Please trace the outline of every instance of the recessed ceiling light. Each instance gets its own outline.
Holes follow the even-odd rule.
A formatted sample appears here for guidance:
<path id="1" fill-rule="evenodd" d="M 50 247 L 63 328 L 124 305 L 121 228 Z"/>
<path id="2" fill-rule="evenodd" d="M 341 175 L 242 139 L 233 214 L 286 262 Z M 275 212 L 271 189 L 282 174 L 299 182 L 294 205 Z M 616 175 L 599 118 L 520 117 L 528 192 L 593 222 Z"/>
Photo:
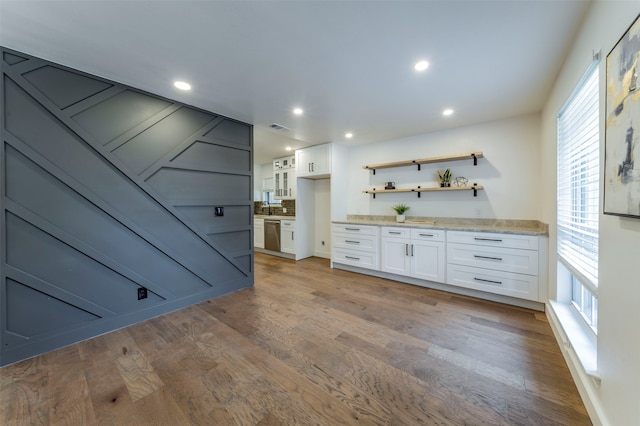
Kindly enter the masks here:
<path id="1" fill-rule="evenodd" d="M 288 146 L 284 149 L 287 151 L 291 151 L 292 149 L 292 147 Z"/>
<path id="2" fill-rule="evenodd" d="M 414 67 L 415 70 L 418 71 L 422 71 L 426 70 L 429 66 L 429 63 L 426 61 L 422 60 L 422 61 L 417 62 Z"/>
<path id="3" fill-rule="evenodd" d="M 453 114 L 454 112 L 454 110 L 452 109 L 446 109 L 443 111 L 443 115 L 445 116 L 449 116 Z"/>
<path id="4" fill-rule="evenodd" d="M 297 107 L 293 109 L 293 113 L 296 115 L 302 115 L 304 111 L 302 110 L 304 109 L 300 108 Z"/>
<path id="5" fill-rule="evenodd" d="M 345 134 L 345 137 L 349 139 L 353 137 L 353 134 L 350 132 L 349 132 Z"/>
<path id="6" fill-rule="evenodd" d="M 181 81 L 175 81 L 174 84 L 175 87 L 181 90 L 189 90 L 191 89 L 191 85 L 185 82 Z"/>

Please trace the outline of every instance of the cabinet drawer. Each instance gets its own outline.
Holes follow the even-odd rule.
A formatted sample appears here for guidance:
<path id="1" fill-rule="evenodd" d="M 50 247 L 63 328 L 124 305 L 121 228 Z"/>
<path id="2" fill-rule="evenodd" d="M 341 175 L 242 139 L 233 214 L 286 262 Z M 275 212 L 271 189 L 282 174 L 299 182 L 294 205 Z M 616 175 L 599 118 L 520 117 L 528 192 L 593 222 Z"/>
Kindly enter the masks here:
<path id="1" fill-rule="evenodd" d="M 333 224 L 333 233 L 340 233 L 364 235 L 372 235 L 376 236 L 379 235 L 379 227 L 377 226 L 358 225 L 344 224 Z"/>
<path id="2" fill-rule="evenodd" d="M 281 229 L 286 229 L 295 230 L 295 220 L 282 220 L 280 221 L 281 227 Z"/>
<path id="3" fill-rule="evenodd" d="M 343 248 L 348 250 L 373 251 L 378 252 L 378 236 L 366 235 L 358 235 L 339 233 L 334 233 L 333 240 L 333 248 Z"/>
<path id="4" fill-rule="evenodd" d="M 379 270 L 378 253 L 367 252 L 355 250 L 346 250 L 334 249 L 333 251 L 332 258 L 333 262 L 355 266 L 370 269 Z"/>
<path id="5" fill-rule="evenodd" d="M 398 238 L 410 238 L 411 232 L 411 228 L 394 227 L 390 227 L 383 226 L 381 229 L 381 237 Z"/>
<path id="6" fill-rule="evenodd" d="M 412 240 L 425 241 L 445 241 L 445 230 L 436 230 L 416 228 L 411 228 L 411 232 L 410 234 Z"/>
<path id="7" fill-rule="evenodd" d="M 451 285 L 519 298 L 537 301 L 538 289 L 538 278 L 535 276 L 483 269 L 460 265 L 447 264 L 447 283 Z"/>
<path id="8" fill-rule="evenodd" d="M 538 251 L 494 247 L 478 246 L 465 244 L 447 243 L 447 262 L 449 263 L 503 271 L 533 275 L 538 275 Z"/>
<path id="9" fill-rule="evenodd" d="M 447 231 L 447 241 L 450 243 L 457 243 L 479 245 L 497 247 L 514 248 L 530 250 L 538 250 L 538 243 L 539 239 L 537 236 L 512 234 L 492 233 L 454 231 Z"/>

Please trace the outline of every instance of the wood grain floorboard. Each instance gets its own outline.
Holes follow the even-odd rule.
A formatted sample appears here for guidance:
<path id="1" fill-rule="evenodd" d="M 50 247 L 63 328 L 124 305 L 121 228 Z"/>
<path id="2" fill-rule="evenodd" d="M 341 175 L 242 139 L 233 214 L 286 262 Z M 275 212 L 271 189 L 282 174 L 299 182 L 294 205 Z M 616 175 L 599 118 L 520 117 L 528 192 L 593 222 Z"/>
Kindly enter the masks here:
<path id="1" fill-rule="evenodd" d="M 0 369 L 0 425 L 262 425 L 591 425 L 586 411 L 544 313 L 329 268 L 328 259 L 311 258 L 298 262 L 256 253 L 254 287 L 211 300 Z"/>

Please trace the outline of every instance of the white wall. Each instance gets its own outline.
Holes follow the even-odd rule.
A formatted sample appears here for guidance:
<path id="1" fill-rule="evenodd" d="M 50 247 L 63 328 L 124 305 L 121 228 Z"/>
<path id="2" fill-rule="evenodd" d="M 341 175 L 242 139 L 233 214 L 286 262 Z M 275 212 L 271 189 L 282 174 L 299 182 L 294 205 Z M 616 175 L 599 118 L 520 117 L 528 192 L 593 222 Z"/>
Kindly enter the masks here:
<path id="1" fill-rule="evenodd" d="M 539 113 L 503 120 L 351 148 L 348 155 L 349 186 L 343 200 L 347 203 L 349 214 L 394 215 L 392 206 L 399 203 L 407 204 L 412 208 L 407 215 L 414 216 L 443 217 L 473 217 L 511 219 L 540 219 L 540 188 L 539 163 L 540 121 Z M 374 200 L 371 195 L 363 194 L 361 190 L 375 188 L 382 189 L 386 181 L 396 182 L 396 188 L 422 186 L 438 186 L 436 170 L 450 168 L 453 176 L 463 176 L 485 187 L 475 199 L 470 192 L 423 192 L 420 198 L 410 193 L 378 194 Z M 393 168 L 377 170 L 375 175 L 370 171 L 363 169 L 363 165 L 464 153 L 482 151 L 485 157 L 478 160 L 478 166 L 474 167 L 472 160 L 423 165 L 420 172 L 416 167 Z"/>
<path id="2" fill-rule="evenodd" d="M 640 220 L 601 215 L 600 222 L 599 296 L 598 373 L 601 377 L 601 387 L 597 387 L 590 381 L 580 382 L 594 398 L 589 402 L 601 415 L 600 422 L 612 425 L 637 425 L 640 418 L 640 325 L 640 270 Z M 557 238 L 555 223 L 556 219 L 556 115 L 591 62 L 593 51 L 601 50 L 603 59 L 600 65 L 600 78 L 601 154 L 604 152 L 604 126 L 606 79 L 606 56 L 631 23 L 640 12 L 640 1 L 611 1 L 597 0 L 593 4 L 558 78 L 541 116 L 542 124 L 541 168 L 542 188 L 547 188 L 542 194 L 542 220 L 550 224 L 550 251 L 549 273 L 551 298 L 555 292 L 555 287 L 557 257 L 555 253 Z"/>
<path id="3" fill-rule="evenodd" d="M 330 258 L 331 254 L 330 250 L 331 244 L 331 183 L 330 179 L 319 179 L 314 181 L 315 220 L 314 227 L 314 256 L 326 258 Z"/>

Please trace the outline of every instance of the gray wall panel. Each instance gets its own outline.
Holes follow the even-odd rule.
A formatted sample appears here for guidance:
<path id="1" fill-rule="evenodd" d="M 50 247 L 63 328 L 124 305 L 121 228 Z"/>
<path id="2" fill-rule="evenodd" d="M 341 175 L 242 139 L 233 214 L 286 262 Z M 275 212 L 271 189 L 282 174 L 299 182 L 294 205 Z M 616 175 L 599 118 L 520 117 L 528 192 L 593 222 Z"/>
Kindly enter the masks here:
<path id="1" fill-rule="evenodd" d="M 99 317 L 59 300 L 8 278 L 7 283 L 7 331 L 24 337 L 33 338 L 37 335 L 82 324 L 99 319 Z"/>
<path id="2" fill-rule="evenodd" d="M 46 96 L 50 100 L 60 108 L 63 109 L 80 101 L 111 87 L 113 85 L 95 79 L 86 77 L 75 73 L 50 66 L 45 66 L 24 74 L 24 78 L 32 84 Z"/>
<path id="3" fill-rule="evenodd" d="M 252 197 L 252 127 L 245 124 L 20 53 L 2 48 L 2 83 L 0 90 L 2 137 L 0 185 L 0 247 L 2 267 L 0 274 L 0 366 L 10 363 L 253 284 L 251 213 Z M 149 289 L 147 299 L 137 301 L 137 290 L 141 285 Z M 213 217 L 213 206 L 225 206 L 225 217 Z"/>
<path id="4" fill-rule="evenodd" d="M 162 252 L 75 192 L 14 149 L 9 146 L 5 150 L 6 162 L 6 176 L 7 198 L 19 204 L 57 227 L 109 257 L 128 269 L 175 295 L 186 295 L 206 287 L 207 283 L 172 260 Z M 142 286 L 147 286 L 142 282 L 137 282 Z"/>
<path id="5" fill-rule="evenodd" d="M 205 136 L 224 141 L 234 144 L 247 147 L 252 146 L 252 140 L 251 129 L 241 123 L 231 120 L 225 120 L 204 135 Z"/>
<path id="6" fill-rule="evenodd" d="M 201 142 L 196 142 L 189 147 L 170 162 L 172 166 L 202 167 L 208 169 L 234 169 L 240 172 L 250 172 L 252 167 L 251 156 L 251 152 L 247 150 L 228 147 Z"/>
<path id="7" fill-rule="evenodd" d="M 171 105 L 168 101 L 133 91 L 127 90 L 112 97 L 74 116 L 73 119 L 104 145 Z"/>
<path id="8" fill-rule="evenodd" d="M 249 176 L 220 173 L 203 172 L 188 170 L 180 170 L 163 168 L 151 177 L 148 181 L 150 185 L 167 199 L 177 203 L 181 203 L 196 200 L 209 199 L 213 200 L 220 199 L 229 201 L 242 202 L 248 200 L 251 182 Z"/>
<path id="9" fill-rule="evenodd" d="M 128 141 L 114 150 L 114 154 L 136 174 L 139 175 L 156 161 L 215 118 L 206 113 L 185 107 L 180 109 L 162 120 L 154 126 Z"/>

